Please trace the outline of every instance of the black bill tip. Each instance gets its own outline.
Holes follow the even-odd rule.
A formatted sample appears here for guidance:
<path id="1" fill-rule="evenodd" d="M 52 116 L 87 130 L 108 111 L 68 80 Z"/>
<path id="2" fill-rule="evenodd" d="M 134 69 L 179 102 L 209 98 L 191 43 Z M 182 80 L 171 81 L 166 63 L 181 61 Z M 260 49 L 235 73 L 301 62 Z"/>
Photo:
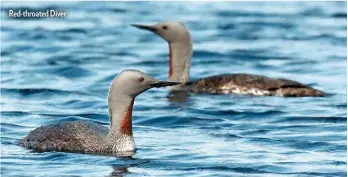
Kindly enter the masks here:
<path id="1" fill-rule="evenodd" d="M 136 28 L 150 31 L 155 32 L 157 31 L 157 29 L 151 26 L 141 25 L 135 24 L 131 24 L 131 26 L 136 27 Z"/>
<path id="2" fill-rule="evenodd" d="M 165 87 L 170 86 L 182 84 L 180 82 L 176 82 L 166 81 L 159 81 L 151 84 L 150 85 L 150 86 L 158 88 L 161 87 Z"/>

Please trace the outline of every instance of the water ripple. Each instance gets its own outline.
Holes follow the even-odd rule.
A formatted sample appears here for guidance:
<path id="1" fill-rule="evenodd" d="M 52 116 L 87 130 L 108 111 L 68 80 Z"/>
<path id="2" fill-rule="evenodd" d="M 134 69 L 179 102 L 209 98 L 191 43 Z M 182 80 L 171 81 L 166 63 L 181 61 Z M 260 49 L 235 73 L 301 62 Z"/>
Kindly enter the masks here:
<path id="1" fill-rule="evenodd" d="M 1 40 L 1 138 L 1 176 L 88 176 L 346 176 L 347 129 L 346 74 L 346 37 L 347 21 L 346 2 L 220 2 L 212 3 L 162 2 L 30 2 L 22 3 L 2 2 Z M 126 68 L 140 69 L 160 79 L 166 79 L 168 71 L 168 44 L 153 34 L 133 28 L 129 24 L 138 23 L 149 24 L 171 19 L 183 21 L 190 30 L 194 48 L 190 74 L 192 79 L 223 73 L 250 73 L 297 80 L 328 92 L 330 96 L 322 98 L 303 98 L 257 97 L 241 95 L 206 95 L 190 94 L 186 100 L 176 100 L 164 89 L 153 89 L 138 96 L 134 106 L 133 119 L 133 131 L 138 152 L 131 158 L 118 158 L 92 155 L 57 152 L 40 153 L 25 149 L 17 145 L 18 141 L 34 128 L 49 124 L 78 120 L 88 120 L 109 127 L 107 96 L 110 83 L 117 73 Z M 8 18 L 7 13 L 10 9 L 36 11 L 54 9 L 67 11 L 68 18 Z"/>

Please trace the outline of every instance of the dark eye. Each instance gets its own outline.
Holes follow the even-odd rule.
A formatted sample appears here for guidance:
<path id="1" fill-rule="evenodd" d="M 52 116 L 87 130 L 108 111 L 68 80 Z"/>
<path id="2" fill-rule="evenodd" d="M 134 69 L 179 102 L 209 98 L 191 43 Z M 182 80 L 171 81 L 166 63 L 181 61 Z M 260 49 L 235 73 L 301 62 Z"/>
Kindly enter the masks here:
<path id="1" fill-rule="evenodd" d="M 169 28 L 166 26 L 162 26 L 163 31 L 164 30 L 167 30 Z"/>
<path id="2" fill-rule="evenodd" d="M 140 77 L 139 79 L 138 77 L 139 82 L 143 82 L 144 81 L 144 77 Z"/>

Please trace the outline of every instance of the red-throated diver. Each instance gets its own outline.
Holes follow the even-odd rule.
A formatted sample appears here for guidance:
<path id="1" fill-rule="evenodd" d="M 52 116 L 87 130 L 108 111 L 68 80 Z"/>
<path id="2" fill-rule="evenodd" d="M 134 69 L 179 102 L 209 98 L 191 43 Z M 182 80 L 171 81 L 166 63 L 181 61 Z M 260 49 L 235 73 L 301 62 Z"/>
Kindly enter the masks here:
<path id="1" fill-rule="evenodd" d="M 265 76 L 250 74 L 239 73 L 218 75 L 200 79 L 200 80 L 190 82 L 189 75 L 192 53 L 192 43 L 190 33 L 183 23 L 172 21 L 168 21 L 149 26 L 143 25 L 133 24 L 134 27 L 150 31 L 158 35 L 163 39 L 169 43 L 169 80 L 173 81 L 182 82 L 183 84 L 181 85 L 170 87 L 171 90 L 181 90 L 200 93 L 231 94 L 229 93 L 240 94 L 246 94 L 270 96 L 283 96 L 294 97 L 317 96 L 325 96 L 326 94 L 319 90 L 310 87 L 304 84 L 291 80 L 279 78 L 270 78 Z"/>
<path id="2" fill-rule="evenodd" d="M 162 87 L 176 85 L 181 83 L 166 81 L 160 81 L 142 72 L 135 70 L 124 70 L 115 77 L 110 87 L 108 98 L 110 122 L 110 127 L 109 129 L 101 125 L 87 121 L 77 121 L 67 122 L 44 126 L 37 128 L 31 132 L 19 142 L 21 146 L 43 152 L 44 151 L 59 151 L 83 153 L 103 154 L 105 155 L 128 156 L 133 155 L 135 151 L 135 146 L 132 129 L 132 110 L 135 97 L 148 89 L 155 87 Z"/>

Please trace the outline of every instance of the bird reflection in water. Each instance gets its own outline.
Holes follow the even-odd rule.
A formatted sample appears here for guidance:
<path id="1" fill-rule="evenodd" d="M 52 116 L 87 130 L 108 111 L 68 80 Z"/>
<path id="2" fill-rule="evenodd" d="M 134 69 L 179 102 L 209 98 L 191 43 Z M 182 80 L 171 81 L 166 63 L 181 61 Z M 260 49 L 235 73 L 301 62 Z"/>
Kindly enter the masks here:
<path id="1" fill-rule="evenodd" d="M 109 177 L 123 177 L 125 175 L 130 174 L 129 170 L 127 169 L 130 167 L 135 167 L 143 164 L 148 163 L 151 161 L 149 160 L 142 160 L 136 159 L 132 157 L 121 157 L 125 160 L 129 160 L 133 162 L 134 161 L 138 161 L 138 163 L 130 164 L 115 164 L 111 165 L 111 166 L 113 170 L 110 174 Z"/>

